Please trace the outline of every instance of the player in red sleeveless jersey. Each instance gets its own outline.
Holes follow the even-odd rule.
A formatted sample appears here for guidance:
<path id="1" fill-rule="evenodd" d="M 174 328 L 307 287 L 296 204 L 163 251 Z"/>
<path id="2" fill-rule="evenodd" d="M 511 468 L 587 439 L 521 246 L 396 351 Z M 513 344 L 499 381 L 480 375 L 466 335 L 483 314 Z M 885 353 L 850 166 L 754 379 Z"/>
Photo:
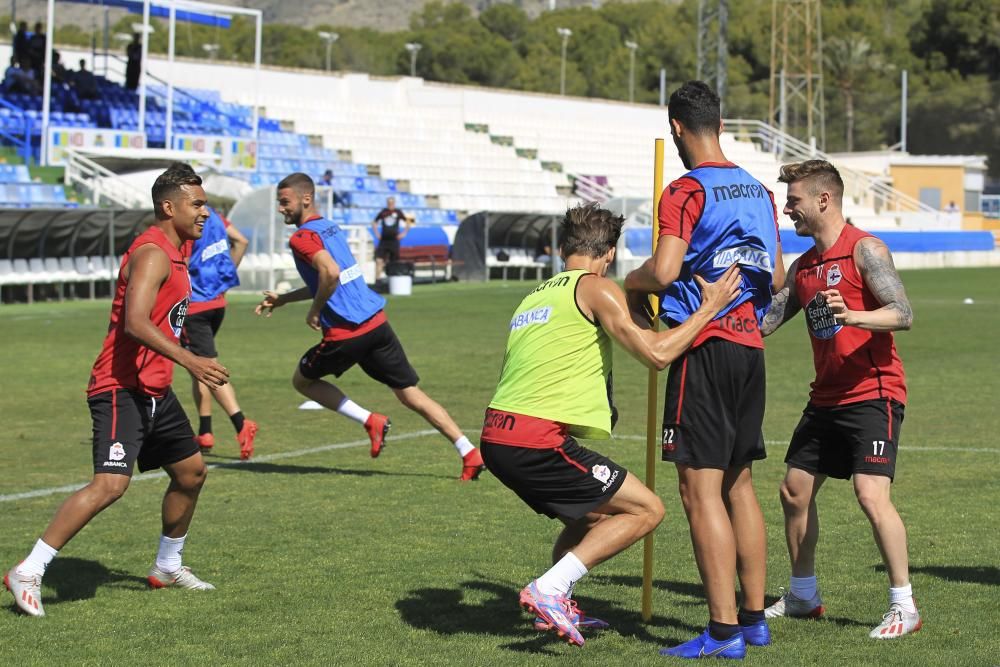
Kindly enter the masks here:
<path id="1" fill-rule="evenodd" d="M 171 477 L 162 505 L 162 534 L 156 560 L 146 580 L 155 588 L 171 586 L 203 590 L 213 589 L 182 566 L 181 551 L 207 471 L 187 417 L 170 386 L 175 361 L 208 386 L 226 384 L 229 372 L 213 360 L 194 355 L 177 344 L 191 295 L 185 258 L 179 250 L 186 241 L 199 238 L 208 215 L 202 181 L 188 165 L 176 163 L 158 177 L 151 190 L 156 223 L 134 241 L 123 257 L 111 311 L 109 330 L 93 369 L 87 392 L 93 423 L 94 479 L 64 502 L 27 558 L 4 575 L 4 582 L 22 611 L 33 616 L 44 616 L 39 586 L 46 568 L 55 556 L 88 522 L 126 493 L 136 461 L 141 472 L 160 467 Z"/>
<path id="2" fill-rule="evenodd" d="M 876 639 L 891 639 L 919 630 L 922 625 L 909 582 L 906 529 L 890 498 L 906 394 L 904 370 L 894 345 L 892 332 L 911 328 L 913 313 L 887 247 L 882 241 L 846 222 L 842 213 L 843 182 L 835 167 L 826 161 L 812 160 L 783 166 L 779 180 L 789 185 L 784 213 L 792 219 L 798 236 L 811 236 L 816 245 L 791 264 L 784 288 L 777 294 L 761 328 L 767 336 L 800 310 L 804 310 L 813 350 L 816 377 L 811 386 L 810 399 L 795 430 L 785 459 L 788 469 L 780 490 L 792 570 L 790 590 L 766 610 L 767 616 L 818 617 L 825 612 L 816 583 L 814 563 L 819 530 L 815 498 L 826 478 L 852 479 L 856 496 L 871 524 L 889 576 L 889 610 L 869 635 Z"/>

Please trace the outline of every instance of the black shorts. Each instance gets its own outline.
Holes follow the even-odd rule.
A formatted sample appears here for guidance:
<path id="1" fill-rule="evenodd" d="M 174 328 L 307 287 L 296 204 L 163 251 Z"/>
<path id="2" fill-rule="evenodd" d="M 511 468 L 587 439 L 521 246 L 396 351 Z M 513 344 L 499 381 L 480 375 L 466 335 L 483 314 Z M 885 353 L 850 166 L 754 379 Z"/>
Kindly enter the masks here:
<path id="1" fill-rule="evenodd" d="M 181 338 L 181 345 L 196 355 L 216 359 L 218 355 L 215 345 L 214 338 L 221 326 L 225 315 L 225 307 L 195 313 L 194 315 L 188 315 L 185 320 Z"/>
<path id="2" fill-rule="evenodd" d="M 393 389 L 404 389 L 418 384 L 419 377 L 409 362 L 401 344 L 390 325 L 386 322 L 375 329 L 354 338 L 336 341 L 324 341 L 306 351 L 299 363 L 299 372 L 308 379 L 317 379 L 330 374 L 339 377 L 356 364 L 373 379 Z"/>
<path id="3" fill-rule="evenodd" d="M 667 381 L 663 420 L 662 460 L 699 468 L 727 469 L 740 467 L 753 461 L 767 458 L 761 429 L 764 415 L 766 387 L 763 350 L 715 338 L 687 352 L 671 365 Z"/>
<path id="4" fill-rule="evenodd" d="M 480 450 L 488 470 L 535 511 L 553 518 L 579 519 L 608 502 L 624 482 L 628 470 L 605 457 L 583 447 L 569 436 L 561 447 L 545 449 L 511 446 L 482 441 Z"/>
<path id="5" fill-rule="evenodd" d="M 375 251 L 375 258 L 385 261 L 386 263 L 398 261 L 400 253 L 400 242 L 397 240 L 381 240 L 378 245 Z"/>
<path id="6" fill-rule="evenodd" d="M 155 398 L 133 390 L 117 389 L 95 395 L 88 398 L 93 424 L 93 460 L 95 473 L 111 473 L 131 476 L 133 464 L 137 461 L 140 473 L 184 460 L 200 451 L 189 421 L 175 394 L 170 388 L 162 398 Z"/>
<path id="7" fill-rule="evenodd" d="M 848 479 L 855 473 L 881 475 L 893 479 L 897 454 L 899 434 L 904 415 L 904 405 L 894 400 L 874 399 L 833 407 L 818 407 L 808 403 L 793 434 L 785 460 L 789 466 L 839 479 Z"/>

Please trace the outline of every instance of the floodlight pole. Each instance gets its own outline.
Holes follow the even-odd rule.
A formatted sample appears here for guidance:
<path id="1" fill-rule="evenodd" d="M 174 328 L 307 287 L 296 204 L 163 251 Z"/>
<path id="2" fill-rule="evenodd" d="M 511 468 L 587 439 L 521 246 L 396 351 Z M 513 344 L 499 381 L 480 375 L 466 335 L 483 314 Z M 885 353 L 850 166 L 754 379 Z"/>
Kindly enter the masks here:
<path id="1" fill-rule="evenodd" d="M 907 89 L 908 87 L 907 70 L 903 69 L 901 75 L 901 133 L 900 150 L 903 154 L 907 152 Z"/>
<path id="2" fill-rule="evenodd" d="M 49 167 L 48 143 L 51 103 L 52 46 L 54 18 L 54 0 L 48 0 L 47 13 L 45 54 L 44 58 L 43 99 L 43 110 L 41 144 L 40 150 L 41 156 L 41 163 Z M 30 144 L 30 136 L 28 140 Z"/>
<path id="3" fill-rule="evenodd" d="M 629 102 L 634 103 L 635 65 L 636 51 L 639 45 L 634 41 L 629 40 L 625 42 L 626 49 L 627 47 L 630 52 L 629 79 Z"/>
<path id="4" fill-rule="evenodd" d="M 572 34 L 571 30 L 567 28 L 557 27 L 556 30 L 558 35 L 562 38 L 561 51 L 560 85 L 560 95 L 564 97 L 565 93 L 566 65 L 568 40 Z"/>
<path id="5" fill-rule="evenodd" d="M 168 66 L 167 89 L 167 112 L 165 124 L 165 149 L 173 149 L 173 126 L 174 104 L 174 87 L 173 83 L 174 77 L 175 44 L 176 30 L 176 5 L 171 1 L 169 13 L 168 40 Z"/>
<path id="6" fill-rule="evenodd" d="M 256 155 L 255 156 L 255 170 L 259 170 L 260 166 L 259 155 L 259 150 L 260 90 L 261 53 L 262 49 L 262 13 L 258 10 L 256 16 L 254 73 L 254 95 L 253 118 L 253 126 L 252 130 L 255 144 Z"/>
<path id="7" fill-rule="evenodd" d="M 417 55 L 422 48 L 422 44 L 414 42 L 409 42 L 404 45 L 406 49 L 410 54 L 410 77 L 416 77 L 416 69 Z"/>
<path id="8" fill-rule="evenodd" d="M 139 87 L 138 130 L 141 133 L 145 133 L 146 100 L 146 77 L 148 54 L 149 29 L 150 11 L 150 0 L 143 0 L 143 22 L 141 50 L 141 61 Z"/>
<path id="9" fill-rule="evenodd" d="M 339 38 L 339 34 L 335 32 L 319 31 L 318 36 L 326 42 L 326 57 L 325 62 L 326 66 L 325 68 L 326 72 L 331 72 L 331 58 L 332 46 Z"/>

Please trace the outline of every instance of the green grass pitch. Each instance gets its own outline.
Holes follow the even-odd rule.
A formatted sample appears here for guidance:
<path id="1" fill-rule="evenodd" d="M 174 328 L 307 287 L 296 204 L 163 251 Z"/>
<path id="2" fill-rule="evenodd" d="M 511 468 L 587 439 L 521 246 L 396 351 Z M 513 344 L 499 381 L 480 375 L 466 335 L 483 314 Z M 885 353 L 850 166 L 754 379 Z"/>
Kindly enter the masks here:
<path id="1" fill-rule="evenodd" d="M 219 588 L 214 593 L 146 590 L 143 580 L 156 552 L 163 479 L 136 479 L 125 497 L 86 527 L 54 560 L 42 586 L 48 617 L 34 620 L 11 612 L 9 593 L 0 596 L 0 665 L 183 664 L 421 665 L 669 664 L 656 649 L 688 639 L 708 620 L 672 468 L 660 463 L 656 482 L 668 515 L 656 534 L 654 619 L 648 626 L 640 620 L 641 549 L 636 547 L 594 570 L 576 590 L 582 607 L 614 625 L 579 649 L 535 632 L 517 605 L 517 590 L 546 568 L 557 524 L 534 514 L 487 473 L 477 484 L 458 484 L 459 460 L 452 447 L 356 368 L 338 383 L 359 404 L 392 415 L 394 438 L 380 459 L 370 460 L 361 427 L 329 412 L 302 411 L 289 379 L 300 354 L 316 341 L 304 324 L 306 304 L 284 307 L 267 321 L 252 316 L 253 296 L 233 297 L 218 343 L 246 415 L 260 423 L 256 462 L 240 466 L 231 427 L 216 407 L 213 464 L 185 550 L 185 563 Z M 979 665 L 1000 663 L 1000 583 L 997 529 L 1000 397 L 1000 269 L 903 272 L 915 311 L 915 328 L 896 337 L 911 389 L 893 495 L 909 531 L 912 582 L 925 619 L 922 632 L 890 643 L 866 638 L 886 607 L 886 579 L 871 533 L 847 483 L 829 482 L 820 495 L 821 536 L 817 569 L 829 616 L 825 621 L 773 621 L 774 646 L 750 649 L 747 661 L 758 665 Z M 108 302 L 75 302 L 0 307 L 0 535 L 0 566 L 7 569 L 26 554 L 67 492 L 21 497 L 26 492 L 84 483 L 90 478 L 90 422 L 83 391 L 107 324 Z M 429 394 L 445 406 L 474 441 L 497 378 L 510 312 L 532 284 L 419 286 L 412 297 L 390 297 L 388 314 Z M 789 576 L 778 495 L 785 446 L 806 398 L 813 367 L 801 315 L 768 341 L 767 459 L 753 467 L 768 528 L 768 591 L 776 595 Z M 646 370 L 616 349 L 616 392 L 622 415 L 615 442 L 593 444 L 642 476 Z M 174 387 L 192 415 L 188 376 L 180 371 Z"/>

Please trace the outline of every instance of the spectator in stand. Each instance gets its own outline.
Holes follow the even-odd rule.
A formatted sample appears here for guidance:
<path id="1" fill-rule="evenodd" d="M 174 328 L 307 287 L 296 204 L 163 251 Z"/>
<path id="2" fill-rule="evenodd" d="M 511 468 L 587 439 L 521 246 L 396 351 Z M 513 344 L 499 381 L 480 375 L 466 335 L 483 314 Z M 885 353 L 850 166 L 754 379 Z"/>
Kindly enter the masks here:
<path id="1" fill-rule="evenodd" d="M 316 186 L 323 187 L 334 187 L 334 174 L 332 169 L 327 169 L 319 180 Z M 346 207 L 350 205 L 346 193 L 333 190 L 333 205 L 335 206 Z"/>
<path id="2" fill-rule="evenodd" d="M 69 71 L 63 64 L 61 60 L 61 54 L 57 51 L 53 50 L 52 55 L 52 81 L 60 83 L 69 83 Z"/>
<path id="3" fill-rule="evenodd" d="M 954 200 L 951 200 L 948 205 L 943 211 L 950 214 L 961 212 L 959 208 Z"/>
<path id="4" fill-rule="evenodd" d="M 372 230 L 378 242 L 375 253 L 376 263 L 376 269 L 375 280 L 378 281 L 384 267 L 387 263 L 398 261 L 399 257 L 400 240 L 406 235 L 412 225 L 412 218 L 408 218 L 401 209 L 395 208 L 395 197 L 388 197 L 386 207 L 380 211 L 372 223 Z M 401 230 L 402 222 L 406 225 Z"/>
<path id="5" fill-rule="evenodd" d="M 138 88 L 141 71 L 142 49 L 142 42 L 140 33 L 133 33 L 133 40 L 128 46 L 126 50 L 127 60 L 125 85 L 126 89 L 134 91 Z"/>
<path id="6" fill-rule="evenodd" d="M 39 94 L 40 89 L 30 69 L 25 69 L 16 65 L 16 57 L 12 56 L 0 88 L 4 94 L 15 93 L 21 93 L 31 95 Z"/>
<path id="7" fill-rule="evenodd" d="M 97 99 L 99 96 L 96 79 L 93 73 L 86 68 L 86 63 L 85 59 L 79 59 L 79 70 L 72 75 L 72 83 L 79 97 L 83 99 Z"/>
<path id="8" fill-rule="evenodd" d="M 44 80 L 44 66 L 46 39 L 42 22 L 36 22 L 34 32 L 29 39 L 28 48 L 28 54 L 31 64 L 31 68 L 34 72 L 36 80 L 41 84 Z"/>
<path id="9" fill-rule="evenodd" d="M 28 32 L 27 21 L 21 21 L 18 26 L 13 42 L 13 57 L 17 64 L 23 69 L 31 69 L 30 46 L 30 41 L 31 33 Z"/>

